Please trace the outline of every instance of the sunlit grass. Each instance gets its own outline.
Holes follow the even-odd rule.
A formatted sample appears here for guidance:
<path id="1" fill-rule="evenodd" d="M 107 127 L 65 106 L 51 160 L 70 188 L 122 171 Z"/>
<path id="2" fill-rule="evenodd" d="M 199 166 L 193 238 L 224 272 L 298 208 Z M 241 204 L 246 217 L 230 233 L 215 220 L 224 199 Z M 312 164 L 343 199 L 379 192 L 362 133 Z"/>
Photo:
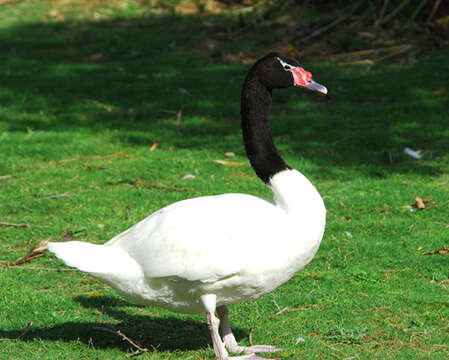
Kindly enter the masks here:
<path id="1" fill-rule="evenodd" d="M 50 2 L 20 2 L 0 8 L 0 38 L 8 45 L 0 55 L 0 171 L 0 184 L 0 221 L 29 227 L 0 227 L 0 253 L 3 266 L 20 258 L 43 240 L 61 241 L 73 239 L 102 243 L 164 205 L 190 197 L 240 191 L 270 198 L 270 192 L 254 174 L 245 157 L 239 126 L 240 87 L 248 66 L 215 62 L 202 46 L 214 33 L 194 17 L 148 16 L 141 7 L 126 6 L 81 13 L 74 10 L 48 15 L 53 9 Z M 447 49 L 423 55 L 414 66 L 386 64 L 371 68 L 337 67 L 330 63 L 303 64 L 319 82 L 329 87 L 328 98 L 296 89 L 274 92 L 272 131 L 277 145 L 287 162 L 307 175 L 320 191 L 328 209 L 326 234 L 315 260 L 287 284 L 255 302 L 231 305 L 231 322 L 240 341 L 247 344 L 252 327 L 254 343 L 271 343 L 285 350 L 270 357 L 315 359 L 330 358 L 447 359 L 449 350 L 448 254 L 428 253 L 449 247 L 449 161 Z M 0 268 L 0 355 L 6 359 L 118 359 L 135 350 L 128 344 L 94 327 L 114 327 L 153 351 L 141 357 L 151 359 L 210 359 L 214 357 L 203 315 L 180 315 L 152 307 L 136 307 L 123 301 L 108 287 L 79 272 L 68 270 L 49 253 L 26 264 Z M 430 200 L 423 211 L 412 207 L 415 195 Z M 402 152 L 406 146 L 421 151 L 422 160 L 413 159 Z M 214 163 L 217 158 L 245 163 L 235 167 Z M 157 189 L 144 183 L 164 185 L 185 191 Z M 227 42 L 222 48 L 230 52 L 237 43 Z M 225 152 L 234 152 L 235 158 L 225 158 Z"/>

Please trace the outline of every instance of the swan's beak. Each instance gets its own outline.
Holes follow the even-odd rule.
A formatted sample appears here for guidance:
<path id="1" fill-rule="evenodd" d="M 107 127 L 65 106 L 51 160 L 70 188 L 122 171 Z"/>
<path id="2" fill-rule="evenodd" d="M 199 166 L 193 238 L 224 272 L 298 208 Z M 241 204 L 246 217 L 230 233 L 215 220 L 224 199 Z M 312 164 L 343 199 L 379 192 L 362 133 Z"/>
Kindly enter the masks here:
<path id="1" fill-rule="evenodd" d="M 293 77 L 294 86 L 299 86 L 304 87 L 310 90 L 319 92 L 325 94 L 327 94 L 327 88 L 324 86 L 312 80 L 312 74 L 301 67 L 297 67 L 291 70 Z"/>
<path id="2" fill-rule="evenodd" d="M 305 89 L 306 88 L 310 90 L 319 92 L 323 94 L 327 94 L 327 88 L 324 86 L 312 80 L 310 80 L 310 82 L 305 85 Z"/>

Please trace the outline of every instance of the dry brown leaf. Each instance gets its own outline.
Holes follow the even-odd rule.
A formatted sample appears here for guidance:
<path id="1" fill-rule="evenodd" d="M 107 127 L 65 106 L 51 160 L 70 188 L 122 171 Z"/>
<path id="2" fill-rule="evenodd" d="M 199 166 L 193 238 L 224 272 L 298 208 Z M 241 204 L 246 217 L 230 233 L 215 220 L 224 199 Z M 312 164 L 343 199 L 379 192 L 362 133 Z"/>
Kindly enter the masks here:
<path id="1" fill-rule="evenodd" d="M 225 155 L 223 156 L 228 157 L 235 157 L 235 153 L 233 152 L 227 152 L 223 154 Z"/>
<path id="2" fill-rule="evenodd" d="M 449 91 L 447 90 L 435 90 L 437 91 L 432 91 L 432 94 L 435 95 L 440 95 L 445 94 Z"/>
<path id="3" fill-rule="evenodd" d="M 150 152 L 152 152 L 157 148 L 159 144 L 156 142 L 155 141 L 149 149 Z"/>
<path id="4" fill-rule="evenodd" d="M 423 199 L 421 197 L 417 196 L 415 196 L 414 201 L 415 199 L 415 204 L 418 209 L 425 209 L 425 205 Z"/>
<path id="5" fill-rule="evenodd" d="M 338 63 L 338 66 L 373 66 L 375 65 L 375 61 L 369 59 L 365 59 L 363 60 L 359 60 L 347 62 Z"/>
<path id="6" fill-rule="evenodd" d="M 96 53 L 98 54 L 93 54 L 86 57 L 86 60 L 93 61 L 98 61 L 100 60 L 105 56 L 101 53 Z"/>
<path id="7" fill-rule="evenodd" d="M 445 255 L 449 254 L 449 248 L 444 248 L 442 249 L 429 251 L 425 253 L 422 254 L 425 255 L 434 255 L 438 254 L 441 255 Z"/>
<path id="8" fill-rule="evenodd" d="M 449 184 L 447 181 L 445 182 L 434 183 L 433 185 L 440 186 L 444 186 Z"/>
<path id="9" fill-rule="evenodd" d="M 246 165 L 242 162 L 231 161 L 223 160 L 212 160 L 216 163 L 221 164 L 227 166 L 241 166 Z"/>

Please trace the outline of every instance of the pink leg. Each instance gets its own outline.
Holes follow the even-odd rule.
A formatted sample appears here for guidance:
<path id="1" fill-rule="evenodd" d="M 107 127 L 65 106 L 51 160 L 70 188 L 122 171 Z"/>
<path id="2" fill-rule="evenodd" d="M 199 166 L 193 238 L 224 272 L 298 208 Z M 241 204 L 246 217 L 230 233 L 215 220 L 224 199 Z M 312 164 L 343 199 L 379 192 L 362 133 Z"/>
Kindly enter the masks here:
<path id="1" fill-rule="evenodd" d="M 233 357 L 229 356 L 224 344 L 220 338 L 218 328 L 219 328 L 220 320 L 211 312 L 207 312 L 206 315 L 207 322 L 210 330 L 214 350 L 215 354 L 219 360 L 268 360 L 257 356 L 253 353 L 250 353 L 246 355 Z"/>
<path id="2" fill-rule="evenodd" d="M 228 318 L 228 312 L 227 306 L 223 305 L 218 307 L 217 308 L 217 312 L 221 322 L 223 339 L 224 345 L 226 348 L 228 350 L 235 353 L 239 353 L 244 352 L 248 354 L 263 352 L 273 352 L 281 350 L 273 346 L 265 345 L 256 345 L 248 347 L 239 346 L 231 330 Z"/>
<path id="3" fill-rule="evenodd" d="M 220 320 L 215 316 L 216 302 L 216 296 L 213 294 L 207 294 L 200 297 L 206 311 L 206 318 L 208 326 L 209 327 L 214 350 L 216 357 L 220 360 L 264 360 L 266 359 L 257 356 L 253 353 L 249 353 L 248 355 L 233 357 L 229 357 L 226 347 L 219 335 L 219 328 Z M 225 326 L 229 328 L 229 325 L 226 321 Z"/>

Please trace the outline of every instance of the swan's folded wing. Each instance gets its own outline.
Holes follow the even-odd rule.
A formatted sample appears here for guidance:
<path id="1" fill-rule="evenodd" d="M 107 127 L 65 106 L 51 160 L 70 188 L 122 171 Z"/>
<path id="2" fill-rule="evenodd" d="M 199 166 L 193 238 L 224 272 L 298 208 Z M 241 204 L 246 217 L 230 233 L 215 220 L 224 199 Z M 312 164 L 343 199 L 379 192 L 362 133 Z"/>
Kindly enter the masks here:
<path id="1" fill-rule="evenodd" d="M 250 195 L 234 194 L 227 194 L 218 196 L 197 198 L 176 203 L 156 212 L 121 234 L 110 240 L 107 245 L 118 246 L 125 250 L 139 263 L 145 276 L 149 278 L 155 278 L 175 276 L 191 281 L 214 282 L 220 279 L 236 275 L 255 265 L 254 262 L 263 261 L 262 254 L 270 253 L 270 247 L 276 246 L 274 239 L 277 235 L 273 231 L 279 232 L 272 222 L 276 222 L 276 214 L 279 210 L 270 202 Z"/>

